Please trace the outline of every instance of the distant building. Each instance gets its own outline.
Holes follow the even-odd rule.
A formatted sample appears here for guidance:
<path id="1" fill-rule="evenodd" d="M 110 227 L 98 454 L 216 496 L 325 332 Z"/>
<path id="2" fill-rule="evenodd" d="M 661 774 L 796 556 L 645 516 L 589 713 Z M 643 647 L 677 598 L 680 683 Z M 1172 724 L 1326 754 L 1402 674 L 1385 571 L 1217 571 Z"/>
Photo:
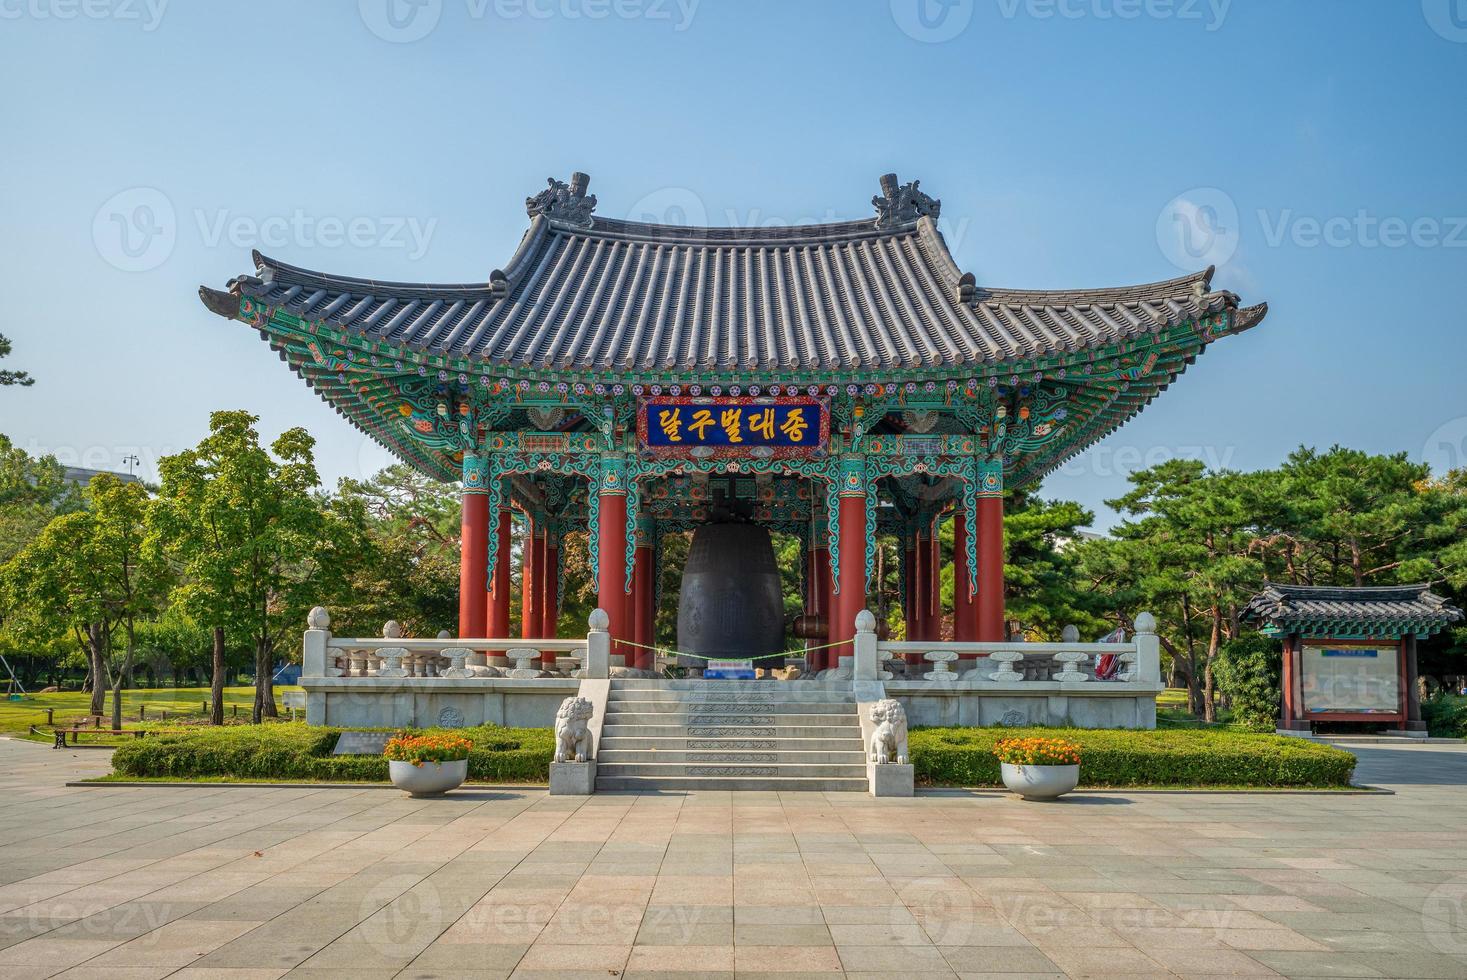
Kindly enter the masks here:
<path id="1" fill-rule="evenodd" d="M 92 469 L 81 467 L 68 466 L 64 468 L 64 479 L 79 486 L 86 486 L 94 477 L 103 473 L 107 473 L 121 481 L 131 483 L 141 482 L 140 478 L 134 474 L 105 470 Z"/>

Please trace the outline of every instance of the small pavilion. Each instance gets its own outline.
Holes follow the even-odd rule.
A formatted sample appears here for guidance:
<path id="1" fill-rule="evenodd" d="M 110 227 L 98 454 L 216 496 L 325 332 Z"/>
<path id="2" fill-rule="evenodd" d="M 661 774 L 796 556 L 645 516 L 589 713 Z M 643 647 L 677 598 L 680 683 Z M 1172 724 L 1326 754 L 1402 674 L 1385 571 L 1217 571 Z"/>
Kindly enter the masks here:
<path id="1" fill-rule="evenodd" d="M 1421 715 L 1418 682 L 1417 644 L 1462 619 L 1462 612 L 1421 584 L 1383 587 L 1330 587 L 1272 584 L 1252 598 L 1242 614 L 1243 620 L 1283 642 L 1279 733 L 1308 735 L 1316 723 L 1348 723 L 1387 726 L 1402 734 L 1424 737 L 1427 729 Z"/>
<path id="2" fill-rule="evenodd" d="M 1034 483 L 1138 413 L 1215 341 L 1258 325 L 1267 312 L 1211 285 L 1213 269 L 1137 286 L 1055 291 L 996 288 L 959 267 L 937 227 L 942 204 L 913 182 L 883 175 L 866 219 L 783 228 L 675 227 L 599 215 L 587 176 L 578 172 L 526 199 L 529 226 L 517 250 L 482 283 L 394 283 L 312 271 L 254 253 L 254 270 L 199 294 L 209 311 L 252 327 L 292 370 L 348 421 L 423 474 L 463 486 L 459 636 L 505 637 L 510 627 L 512 511 L 523 515 L 522 633 L 528 638 L 554 636 L 566 534 L 585 530 L 601 606 L 628 665 L 650 667 L 661 540 L 710 522 L 716 505 L 736 500 L 751 521 L 804 542 L 801 632 L 815 669 L 833 664 L 873 586 L 878 535 L 899 540 L 907 638 L 935 640 L 947 614 L 960 641 L 1004 640 L 1003 494 Z M 946 520 L 954 523 L 956 596 L 951 610 L 940 609 L 939 529 Z"/>

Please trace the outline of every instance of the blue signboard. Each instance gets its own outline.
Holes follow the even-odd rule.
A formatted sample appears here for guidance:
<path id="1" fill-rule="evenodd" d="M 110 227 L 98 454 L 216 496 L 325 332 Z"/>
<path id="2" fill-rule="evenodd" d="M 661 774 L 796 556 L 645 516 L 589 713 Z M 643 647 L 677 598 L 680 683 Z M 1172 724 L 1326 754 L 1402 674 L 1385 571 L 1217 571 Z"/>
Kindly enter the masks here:
<path id="1" fill-rule="evenodd" d="M 644 445 L 663 451 L 683 450 L 706 446 L 726 450 L 752 449 L 762 447 L 787 451 L 808 451 L 821 448 L 829 431 L 822 404 L 816 399 L 788 398 L 754 399 L 673 399 L 647 401 L 639 422 L 639 434 Z"/>

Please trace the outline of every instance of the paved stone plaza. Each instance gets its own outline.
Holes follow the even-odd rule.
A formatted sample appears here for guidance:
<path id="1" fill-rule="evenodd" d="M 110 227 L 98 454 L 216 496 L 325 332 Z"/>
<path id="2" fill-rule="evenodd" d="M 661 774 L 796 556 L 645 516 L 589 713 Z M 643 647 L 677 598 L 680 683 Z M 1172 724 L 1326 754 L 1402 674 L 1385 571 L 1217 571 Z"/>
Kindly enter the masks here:
<path id="1" fill-rule="evenodd" d="M 543 791 L 474 789 L 441 801 L 414 801 L 386 789 L 65 788 L 66 780 L 106 770 L 106 751 L 68 751 L 0 739 L 0 977 L 150 978 L 660 976 L 1119 976 L 1465 977 L 1467 962 L 1467 750 L 1458 747 L 1362 748 L 1361 780 L 1397 789 L 1396 795 L 1091 793 L 1055 805 L 1025 804 L 999 793 L 943 793 L 881 802 L 856 793 L 547 796 Z"/>

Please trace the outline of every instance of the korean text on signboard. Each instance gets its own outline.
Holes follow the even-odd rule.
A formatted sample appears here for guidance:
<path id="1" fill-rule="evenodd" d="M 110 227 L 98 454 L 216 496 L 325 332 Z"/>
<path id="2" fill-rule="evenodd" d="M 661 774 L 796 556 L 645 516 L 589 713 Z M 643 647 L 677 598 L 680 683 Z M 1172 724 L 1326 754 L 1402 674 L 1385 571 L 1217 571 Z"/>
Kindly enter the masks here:
<path id="1" fill-rule="evenodd" d="M 822 405 L 817 399 L 663 399 L 646 402 L 639 424 L 639 433 L 645 446 L 664 451 L 690 450 L 701 446 L 723 451 L 753 450 L 762 447 L 786 451 L 811 451 L 823 447 L 828 432 Z"/>

